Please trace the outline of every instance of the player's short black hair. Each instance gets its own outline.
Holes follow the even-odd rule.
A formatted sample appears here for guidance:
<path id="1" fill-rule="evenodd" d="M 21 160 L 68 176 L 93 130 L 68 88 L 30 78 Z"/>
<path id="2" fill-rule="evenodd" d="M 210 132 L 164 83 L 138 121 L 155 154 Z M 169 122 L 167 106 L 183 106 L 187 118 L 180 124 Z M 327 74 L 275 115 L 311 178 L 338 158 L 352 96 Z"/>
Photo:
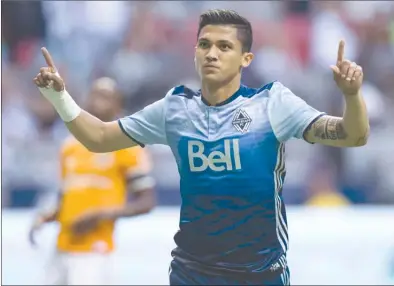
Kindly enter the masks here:
<path id="1" fill-rule="evenodd" d="M 231 25 L 237 28 L 238 34 L 237 32 L 238 38 L 242 44 L 242 52 L 250 52 L 251 50 L 253 39 L 253 35 L 252 31 L 251 24 L 247 19 L 241 16 L 236 12 L 232 10 L 218 9 L 212 9 L 214 10 L 209 10 L 200 15 L 199 26 L 198 30 L 197 37 L 199 36 L 202 28 L 208 25 Z"/>

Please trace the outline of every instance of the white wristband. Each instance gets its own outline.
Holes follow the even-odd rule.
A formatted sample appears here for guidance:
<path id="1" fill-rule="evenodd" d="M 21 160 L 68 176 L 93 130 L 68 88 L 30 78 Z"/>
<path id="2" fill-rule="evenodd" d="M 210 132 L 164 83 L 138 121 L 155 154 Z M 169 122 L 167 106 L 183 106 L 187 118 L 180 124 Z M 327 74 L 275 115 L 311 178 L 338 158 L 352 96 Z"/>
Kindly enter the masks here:
<path id="1" fill-rule="evenodd" d="M 81 109 L 65 89 L 62 91 L 58 92 L 51 88 L 39 88 L 40 91 L 45 98 L 50 101 L 58 113 L 61 118 L 65 123 L 70 122 L 76 118 L 81 113 Z"/>

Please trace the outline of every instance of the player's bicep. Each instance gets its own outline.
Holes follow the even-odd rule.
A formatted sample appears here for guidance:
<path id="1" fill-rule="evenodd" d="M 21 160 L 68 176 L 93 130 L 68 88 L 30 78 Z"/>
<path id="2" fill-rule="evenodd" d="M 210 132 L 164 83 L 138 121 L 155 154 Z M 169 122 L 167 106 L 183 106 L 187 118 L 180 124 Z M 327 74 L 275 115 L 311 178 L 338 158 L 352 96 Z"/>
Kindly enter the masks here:
<path id="1" fill-rule="evenodd" d="M 329 146 L 338 147 L 346 147 L 348 143 L 347 140 L 348 136 L 346 132 L 344 127 L 342 118 L 326 115 L 325 115 L 315 120 L 317 121 L 312 122 L 304 132 L 304 139 L 308 142 L 313 143 L 317 143 Z"/>
<path id="2" fill-rule="evenodd" d="M 113 121 L 111 122 L 105 123 L 104 132 L 104 141 L 103 145 L 105 145 L 105 152 L 110 152 L 127 148 L 139 145 L 138 141 L 132 139 L 128 134 L 123 131 L 118 121 Z"/>

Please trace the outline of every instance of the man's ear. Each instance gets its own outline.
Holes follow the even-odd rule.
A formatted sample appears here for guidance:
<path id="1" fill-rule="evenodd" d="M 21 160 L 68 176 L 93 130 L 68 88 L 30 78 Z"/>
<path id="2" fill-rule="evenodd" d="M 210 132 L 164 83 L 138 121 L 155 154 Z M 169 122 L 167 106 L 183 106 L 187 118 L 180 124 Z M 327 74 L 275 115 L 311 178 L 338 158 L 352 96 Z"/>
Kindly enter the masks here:
<path id="1" fill-rule="evenodd" d="M 254 54 L 250 52 L 246 53 L 244 53 L 241 64 L 243 69 L 244 68 L 245 68 L 249 66 L 253 60 L 254 58 Z"/>

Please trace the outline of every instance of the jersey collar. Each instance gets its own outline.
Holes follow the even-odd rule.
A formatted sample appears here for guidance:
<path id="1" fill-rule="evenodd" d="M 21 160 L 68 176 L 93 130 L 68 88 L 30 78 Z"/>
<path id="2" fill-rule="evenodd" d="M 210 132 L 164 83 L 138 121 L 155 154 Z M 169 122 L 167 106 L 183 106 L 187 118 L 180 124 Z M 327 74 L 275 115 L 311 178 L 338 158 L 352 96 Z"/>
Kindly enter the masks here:
<path id="1" fill-rule="evenodd" d="M 246 87 L 241 84 L 240 88 L 232 95 L 230 97 L 223 101 L 215 105 L 210 105 L 202 95 L 201 90 L 202 89 L 198 90 L 199 95 L 200 94 L 202 102 L 206 105 L 210 107 L 216 107 L 225 105 L 229 103 L 230 103 L 236 99 L 241 95 L 243 90 Z"/>

